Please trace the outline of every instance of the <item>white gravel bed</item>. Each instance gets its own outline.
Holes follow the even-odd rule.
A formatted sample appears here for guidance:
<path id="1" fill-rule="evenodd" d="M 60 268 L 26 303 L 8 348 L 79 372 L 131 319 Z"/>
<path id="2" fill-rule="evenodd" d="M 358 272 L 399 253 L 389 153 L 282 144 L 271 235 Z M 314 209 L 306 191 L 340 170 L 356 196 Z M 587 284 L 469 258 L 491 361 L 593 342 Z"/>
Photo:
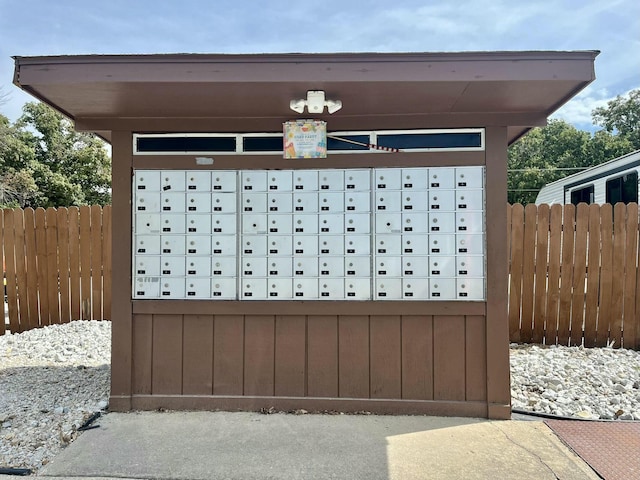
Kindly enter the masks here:
<path id="1" fill-rule="evenodd" d="M 36 471 L 79 435 L 76 429 L 94 413 L 107 407 L 110 378 L 110 348 L 111 326 L 109 321 L 77 321 L 68 324 L 52 326 L 17 334 L 0 336 L 0 467 L 30 468 Z M 622 420 L 640 420 L 640 352 L 621 349 L 520 345 L 511 345 L 511 388 L 513 408 L 546 414 L 584 418 Z"/>

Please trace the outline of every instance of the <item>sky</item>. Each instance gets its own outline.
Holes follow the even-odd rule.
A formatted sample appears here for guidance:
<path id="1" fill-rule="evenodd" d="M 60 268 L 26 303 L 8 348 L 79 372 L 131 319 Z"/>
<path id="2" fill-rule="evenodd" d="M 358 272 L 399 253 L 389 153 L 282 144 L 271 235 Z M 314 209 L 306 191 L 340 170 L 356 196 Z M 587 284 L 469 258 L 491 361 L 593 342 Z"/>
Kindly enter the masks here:
<path id="1" fill-rule="evenodd" d="M 0 113 L 14 121 L 20 116 L 22 105 L 34 99 L 12 84 L 14 65 L 12 56 L 94 54 L 197 53 L 432 52 L 554 50 L 601 50 L 595 62 L 596 80 L 552 116 L 567 121 L 582 130 L 594 131 L 590 112 L 612 99 L 640 87 L 640 0 L 529 0 L 525 2 L 501 0 L 382 1 L 352 0 L 287 1 L 189 0 L 111 0 L 107 2 L 68 0 L 0 0 L 0 92 L 5 97 L 0 106 Z"/>

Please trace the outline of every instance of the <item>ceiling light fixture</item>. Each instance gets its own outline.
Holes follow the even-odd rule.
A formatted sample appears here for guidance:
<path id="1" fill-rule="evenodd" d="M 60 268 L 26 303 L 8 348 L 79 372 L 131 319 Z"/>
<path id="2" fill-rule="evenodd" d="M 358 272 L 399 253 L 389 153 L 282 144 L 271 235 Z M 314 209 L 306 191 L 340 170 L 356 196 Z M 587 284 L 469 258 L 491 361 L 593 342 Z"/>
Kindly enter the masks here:
<path id="1" fill-rule="evenodd" d="M 307 99 L 295 99 L 290 101 L 290 109 L 298 113 L 303 113 L 305 105 L 309 113 L 322 114 L 326 105 L 329 115 L 334 113 L 342 108 L 342 102 L 339 100 L 325 100 L 325 92 L 321 90 L 317 91 L 307 91 Z"/>

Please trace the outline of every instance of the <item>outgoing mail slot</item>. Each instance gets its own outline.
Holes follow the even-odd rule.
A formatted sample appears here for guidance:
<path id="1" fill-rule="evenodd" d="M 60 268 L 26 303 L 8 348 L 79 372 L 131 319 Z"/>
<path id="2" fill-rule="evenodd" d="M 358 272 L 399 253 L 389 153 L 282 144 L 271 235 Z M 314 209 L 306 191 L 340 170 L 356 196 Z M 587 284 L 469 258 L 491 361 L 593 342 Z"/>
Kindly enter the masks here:
<path id="1" fill-rule="evenodd" d="M 185 192 L 186 188 L 185 175 L 185 171 L 174 170 L 176 171 L 161 171 L 161 190 L 164 192 Z"/>
<path id="2" fill-rule="evenodd" d="M 344 294 L 346 299 L 351 300 L 371 300 L 371 280 L 368 278 L 346 278 L 344 284 Z"/>
<path id="3" fill-rule="evenodd" d="M 292 211 L 292 195 L 289 193 L 269 193 L 267 198 L 268 206 L 268 213 L 288 213 Z"/>
<path id="4" fill-rule="evenodd" d="M 237 274 L 237 261 L 236 257 L 213 257 L 211 263 L 211 272 L 212 276 L 217 277 L 235 277 Z"/>
<path id="5" fill-rule="evenodd" d="M 236 171 L 211 171 L 211 188 L 213 192 L 236 192 Z"/>
<path id="6" fill-rule="evenodd" d="M 187 237 L 186 246 L 186 251 L 187 255 L 209 255 L 211 250 L 211 236 L 194 235 Z"/>
<path id="7" fill-rule="evenodd" d="M 320 213 L 335 212 L 344 212 L 344 194 L 341 192 L 325 192 L 321 191 L 318 195 L 318 207 Z"/>
<path id="8" fill-rule="evenodd" d="M 210 214 L 191 214 L 186 216 L 186 229 L 188 234 L 209 234 L 213 232 L 212 227 L 212 219 Z M 233 230 L 223 232 L 226 233 L 235 233 L 235 216 L 229 215 L 233 221 Z M 222 229 L 220 229 L 217 233 L 222 233 Z"/>
<path id="9" fill-rule="evenodd" d="M 237 291 L 236 280 L 232 278 L 215 278 L 211 280 L 211 297 L 214 299 L 235 299 L 237 296 Z"/>
<path id="10" fill-rule="evenodd" d="M 451 256 L 441 256 L 437 257 L 429 257 L 429 275 L 432 277 L 448 277 L 448 278 L 456 276 L 456 266 L 455 257 Z"/>
<path id="11" fill-rule="evenodd" d="M 162 235 L 160 245 L 162 255 L 184 255 L 186 252 L 186 237 L 181 235 Z"/>
<path id="12" fill-rule="evenodd" d="M 344 182 L 344 175 L 342 170 L 323 169 L 318 172 L 318 182 L 320 191 L 339 191 L 343 190 Z"/>
<path id="13" fill-rule="evenodd" d="M 455 211 L 455 190 L 450 190 L 436 189 L 429 192 L 428 197 L 428 205 L 429 211 L 436 213 L 442 211 L 446 212 L 451 211 Z"/>
<path id="14" fill-rule="evenodd" d="M 236 234 L 236 215 L 230 214 L 215 214 L 211 216 L 211 231 L 214 235 L 219 234 Z"/>
<path id="15" fill-rule="evenodd" d="M 155 277 L 146 276 L 144 277 L 136 277 L 134 285 L 134 298 L 159 298 L 160 294 L 160 277 Z"/>
<path id="16" fill-rule="evenodd" d="M 269 235 L 267 241 L 267 251 L 268 255 L 284 255 L 289 256 L 293 255 L 292 237 L 288 235 Z"/>
<path id="17" fill-rule="evenodd" d="M 186 192 L 210 192 L 212 189 L 211 176 L 211 172 L 207 171 L 186 171 Z M 207 290 L 208 292 L 208 285 Z"/>
<path id="18" fill-rule="evenodd" d="M 184 278 L 162 278 L 160 282 L 160 297 L 164 299 L 165 298 L 175 298 L 184 299 L 186 295 L 185 288 L 186 287 Z"/>
<path id="19" fill-rule="evenodd" d="M 387 257 L 377 257 L 375 265 L 375 274 L 379 277 L 383 276 L 386 277 L 402 277 L 402 257 L 389 256 Z"/>
<path id="20" fill-rule="evenodd" d="M 139 235 L 140 234 L 156 234 L 160 233 L 161 227 L 161 214 L 137 214 L 135 217 L 135 233 Z"/>
<path id="21" fill-rule="evenodd" d="M 318 256 L 318 237 L 314 236 L 309 236 L 297 235 L 293 237 L 293 254 L 297 256 Z"/>
<path id="22" fill-rule="evenodd" d="M 462 235 L 457 235 L 455 240 L 456 244 L 455 248 L 457 254 L 483 255 L 485 252 L 483 235 L 478 234 L 474 234 Z"/>
<path id="23" fill-rule="evenodd" d="M 273 278 L 269 278 L 267 282 L 268 298 L 271 299 L 291 299 L 293 296 L 293 286 L 292 279 Z"/>
<path id="24" fill-rule="evenodd" d="M 401 255 L 401 236 L 397 235 L 377 235 L 375 245 L 375 253 L 378 255 Z"/>
<path id="25" fill-rule="evenodd" d="M 402 193 L 401 201 L 402 203 L 402 212 L 421 211 L 427 211 L 427 199 L 428 197 L 427 192 L 421 191 L 406 191 Z"/>
<path id="26" fill-rule="evenodd" d="M 148 192 L 150 191 L 159 192 L 161 187 L 160 178 L 161 172 L 156 170 L 139 170 L 135 172 L 135 184 L 134 188 L 136 193 L 143 192 Z"/>
<path id="27" fill-rule="evenodd" d="M 402 213 L 402 234 L 419 234 L 428 232 L 427 226 L 428 222 L 428 214 L 423 212 L 417 212 L 413 213 Z"/>
<path id="28" fill-rule="evenodd" d="M 366 234 L 370 233 L 370 214 L 345 214 L 344 221 L 344 229 L 345 233 L 349 234 L 353 233 L 358 234 Z"/>
<path id="29" fill-rule="evenodd" d="M 426 256 L 417 256 L 415 257 L 403 257 L 403 261 L 402 270 L 403 276 L 408 277 L 429 277 L 429 258 Z"/>
<path id="30" fill-rule="evenodd" d="M 187 257 L 186 262 L 186 272 L 187 276 L 207 277 L 211 277 L 211 268 L 212 266 L 209 258 Z M 207 285 L 207 290 L 209 288 Z"/>
<path id="31" fill-rule="evenodd" d="M 314 214 L 293 214 L 293 233 L 298 234 L 318 234 L 318 217 Z"/>
<path id="32" fill-rule="evenodd" d="M 186 298 L 210 298 L 211 294 L 210 292 L 211 282 L 209 278 L 188 278 L 186 281 Z"/>
<path id="33" fill-rule="evenodd" d="M 376 298 L 380 300 L 396 300 L 402 298 L 402 278 L 379 278 L 376 282 Z"/>
<path id="34" fill-rule="evenodd" d="M 371 251 L 371 240 L 370 236 L 366 235 L 346 235 L 344 238 L 344 253 L 347 255 L 370 255 Z"/>
<path id="35" fill-rule="evenodd" d="M 293 280 L 293 293 L 295 299 L 318 299 L 318 279 L 302 278 L 297 278 Z"/>
<path id="36" fill-rule="evenodd" d="M 244 213 L 267 213 L 267 193 L 250 193 L 252 194 L 243 193 L 242 198 L 242 204 L 241 211 Z"/>
<path id="37" fill-rule="evenodd" d="M 458 279 L 456 283 L 456 298 L 459 300 L 484 300 L 485 297 L 484 292 L 484 280 L 476 278 L 467 278 L 463 279 Z"/>
<path id="38" fill-rule="evenodd" d="M 330 255 L 344 255 L 344 242 L 342 236 L 328 235 L 320 235 L 318 238 L 318 246 L 319 250 L 318 254 L 321 256 Z"/>
<path id="39" fill-rule="evenodd" d="M 241 269 L 240 274 L 244 277 L 266 277 L 268 272 L 267 268 L 267 258 L 244 258 L 241 262 Z"/>
<path id="40" fill-rule="evenodd" d="M 402 192 L 398 191 L 377 191 L 375 194 L 375 209 L 376 213 L 397 212 L 401 212 L 401 204 Z"/>
<path id="41" fill-rule="evenodd" d="M 344 233 L 344 218 L 342 214 L 324 214 L 318 216 L 318 228 L 320 233 L 327 233 L 340 234 Z"/>
<path id="42" fill-rule="evenodd" d="M 321 278 L 319 281 L 319 299 L 344 299 L 344 280 L 335 278 L 326 278 L 328 279 Z"/>
<path id="43" fill-rule="evenodd" d="M 136 257 L 135 262 L 134 276 L 160 276 L 160 261 L 161 261 L 159 256 L 149 256 L 147 257 Z"/>
<path id="44" fill-rule="evenodd" d="M 348 256 L 344 259 L 345 267 L 344 265 L 345 276 L 350 277 L 371 277 L 371 263 L 369 257 Z"/>
<path id="45" fill-rule="evenodd" d="M 293 273 L 294 277 L 317 277 L 319 272 L 318 267 L 318 261 L 316 257 L 297 257 L 293 259 Z"/>
<path id="46" fill-rule="evenodd" d="M 374 188 L 377 190 L 400 190 L 402 185 L 401 180 L 401 170 L 397 169 L 387 169 L 384 168 L 380 169 L 376 169 L 374 174 L 375 178 Z"/>
<path id="47" fill-rule="evenodd" d="M 267 273 L 269 277 L 292 277 L 292 266 L 293 262 L 291 257 L 272 257 L 267 259 Z"/>
<path id="48" fill-rule="evenodd" d="M 344 174 L 344 178 L 345 182 L 344 187 L 345 191 L 352 191 L 356 190 L 367 191 L 370 189 L 370 170 L 346 170 Z"/>
<path id="49" fill-rule="evenodd" d="M 293 195 L 293 211 L 297 213 L 314 213 L 318 212 L 318 194 L 315 192 L 303 191 L 305 192 L 295 192 Z"/>
<path id="50" fill-rule="evenodd" d="M 176 192 L 171 191 L 167 192 L 163 192 L 161 195 L 161 212 L 182 213 L 186 212 L 185 207 L 186 204 L 185 199 L 185 194 L 182 192 Z"/>
<path id="51" fill-rule="evenodd" d="M 136 192 L 135 209 L 136 213 L 160 213 L 160 192 L 149 192 L 142 190 L 144 191 Z"/>
<path id="52" fill-rule="evenodd" d="M 319 275 L 322 277 L 344 277 L 344 257 L 330 257 L 324 256 L 319 258 L 318 263 Z"/>
<path id="53" fill-rule="evenodd" d="M 459 233 L 479 233 L 483 232 L 483 212 L 463 212 L 461 213 L 456 213 L 456 232 Z"/>
<path id="54" fill-rule="evenodd" d="M 484 174 L 483 167 L 457 167 L 455 172 L 456 180 L 455 189 L 465 188 L 479 189 L 483 188 L 483 180 Z"/>
<path id="55" fill-rule="evenodd" d="M 273 233 L 280 234 L 292 234 L 292 219 L 291 215 L 285 214 L 277 214 L 275 215 L 268 215 L 268 233 L 273 234 Z"/>
<path id="56" fill-rule="evenodd" d="M 135 250 L 134 252 L 136 256 L 143 255 L 160 255 L 160 236 L 156 235 L 136 235 L 135 242 Z"/>
<path id="57" fill-rule="evenodd" d="M 446 167 L 439 167 L 437 168 L 429 168 L 429 190 L 436 189 L 454 189 L 454 169 Z"/>
<path id="58" fill-rule="evenodd" d="M 455 214 L 451 212 L 448 213 L 444 212 L 440 212 L 436 213 L 429 213 L 429 234 L 448 233 L 455 233 Z"/>
<path id="59" fill-rule="evenodd" d="M 212 204 L 211 197 L 211 193 L 187 193 L 186 198 L 186 211 L 189 213 L 211 213 Z"/>
<path id="60" fill-rule="evenodd" d="M 260 279 L 254 278 L 251 279 L 243 278 L 241 282 L 241 298 L 245 300 L 250 300 L 267 299 L 267 279 L 263 278 Z"/>
<path id="61" fill-rule="evenodd" d="M 376 233 L 383 233 L 390 234 L 394 233 L 398 234 L 402 232 L 402 215 L 399 213 L 379 213 L 375 215 Z"/>
<path id="62" fill-rule="evenodd" d="M 462 276 L 467 277 L 484 277 L 484 256 L 458 256 L 456 259 L 456 275 L 460 277 Z"/>
<path id="63" fill-rule="evenodd" d="M 403 279 L 403 290 L 402 295 L 404 299 L 411 300 L 425 300 L 429 299 L 429 280 L 424 278 L 413 278 L 409 279 Z"/>
<path id="64" fill-rule="evenodd" d="M 163 256 L 161 259 L 161 276 L 179 276 L 184 277 L 186 273 L 185 257 L 181 256 Z"/>
<path id="65" fill-rule="evenodd" d="M 241 172 L 241 188 L 243 192 L 267 192 L 267 171 L 250 170 Z"/>
<path id="66" fill-rule="evenodd" d="M 407 256 L 422 255 L 427 255 L 428 253 L 427 237 L 425 235 L 415 234 L 408 235 L 402 235 L 402 254 Z"/>
<path id="67" fill-rule="evenodd" d="M 289 192 L 292 190 L 292 172 L 289 170 L 273 170 L 267 172 L 267 185 L 270 192 L 278 191 L 282 191 Z"/>
<path id="68" fill-rule="evenodd" d="M 401 170 L 401 186 L 403 190 L 419 190 L 426 191 L 428 188 L 428 169 L 424 168 L 409 168 Z"/>
<path id="69" fill-rule="evenodd" d="M 293 173 L 293 187 L 294 191 L 305 191 L 314 192 L 318 190 L 318 172 L 315 170 L 294 170 Z"/>
<path id="70" fill-rule="evenodd" d="M 161 214 L 161 233 L 170 234 L 185 234 L 186 226 L 186 219 L 184 214 Z"/>
<path id="71" fill-rule="evenodd" d="M 483 190 L 473 190 L 471 189 L 467 190 L 464 189 L 456 191 L 456 208 L 458 211 L 467 210 L 484 210 Z"/>
<path id="72" fill-rule="evenodd" d="M 429 299 L 434 300 L 452 300 L 456 298 L 456 280 L 452 278 L 431 278 L 429 281 Z"/>
<path id="73" fill-rule="evenodd" d="M 248 256 L 267 256 L 267 239 L 265 236 L 251 235 L 252 236 L 246 235 L 248 236 L 243 236 L 242 243 L 242 248 L 241 255 Z"/>
<path id="74" fill-rule="evenodd" d="M 353 192 L 347 191 L 344 196 L 344 201 L 345 203 L 344 208 L 346 212 L 370 212 L 370 192 Z"/>
<path id="75" fill-rule="evenodd" d="M 456 235 L 429 235 L 428 239 L 429 245 L 429 249 L 428 251 L 429 255 L 454 255 L 456 252 Z"/>
<path id="76" fill-rule="evenodd" d="M 268 230 L 268 218 L 267 214 L 246 214 L 242 216 L 242 233 L 247 234 L 266 234 Z"/>
<path id="77" fill-rule="evenodd" d="M 214 193 L 211 197 L 211 211 L 216 214 L 232 213 L 236 213 L 236 201 L 237 201 L 235 193 Z M 259 209 L 254 211 L 260 211 Z"/>

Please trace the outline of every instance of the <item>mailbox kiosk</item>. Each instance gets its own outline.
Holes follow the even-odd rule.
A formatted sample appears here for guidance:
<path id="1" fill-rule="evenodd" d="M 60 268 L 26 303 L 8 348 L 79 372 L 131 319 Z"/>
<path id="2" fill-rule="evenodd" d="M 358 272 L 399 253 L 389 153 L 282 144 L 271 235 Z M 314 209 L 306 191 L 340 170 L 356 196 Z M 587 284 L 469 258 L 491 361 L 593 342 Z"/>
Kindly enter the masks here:
<path id="1" fill-rule="evenodd" d="M 146 409 L 257 409 L 262 408 L 416 413 L 509 418 L 510 404 L 507 305 L 506 176 L 507 147 L 592 81 L 595 51 L 378 54 L 158 55 L 16 57 L 15 83 L 73 119 L 77 129 L 96 132 L 113 145 L 113 330 L 111 410 Z M 298 145 L 283 137 L 282 124 L 302 119 L 322 127 L 317 148 Z"/>

